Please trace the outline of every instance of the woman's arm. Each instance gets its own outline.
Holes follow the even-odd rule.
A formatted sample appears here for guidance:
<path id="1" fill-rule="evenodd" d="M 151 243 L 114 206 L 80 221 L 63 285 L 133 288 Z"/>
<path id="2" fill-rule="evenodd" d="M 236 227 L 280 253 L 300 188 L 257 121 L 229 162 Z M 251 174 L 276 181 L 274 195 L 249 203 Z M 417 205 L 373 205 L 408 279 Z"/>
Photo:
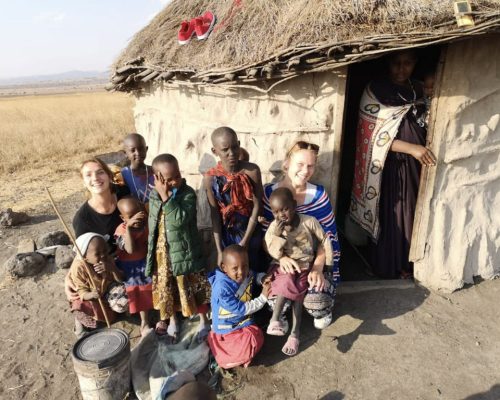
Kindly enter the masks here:
<path id="1" fill-rule="evenodd" d="M 399 139 L 395 139 L 392 143 L 390 150 L 394 152 L 404 153 L 412 156 L 419 161 L 422 165 L 431 166 L 436 165 L 436 158 L 432 151 L 424 146 L 407 142 Z"/>
<path id="2" fill-rule="evenodd" d="M 311 270 L 308 275 L 308 282 L 311 288 L 315 286 L 317 291 L 323 291 L 325 284 L 325 280 L 323 272 L 324 267 L 326 260 L 326 253 L 324 247 L 320 244 L 318 247 L 316 255 L 312 265 Z M 326 245 L 331 245 L 327 241 Z"/>

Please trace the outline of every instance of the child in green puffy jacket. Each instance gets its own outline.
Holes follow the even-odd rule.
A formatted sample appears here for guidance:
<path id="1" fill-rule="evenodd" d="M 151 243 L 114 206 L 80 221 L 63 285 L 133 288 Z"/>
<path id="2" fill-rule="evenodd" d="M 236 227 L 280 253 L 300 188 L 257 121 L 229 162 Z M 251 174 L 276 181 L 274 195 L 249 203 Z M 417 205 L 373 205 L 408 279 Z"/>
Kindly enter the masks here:
<path id="1" fill-rule="evenodd" d="M 150 194 L 148 223 L 149 227 L 149 236 L 146 275 L 152 276 L 153 300 L 153 307 L 160 311 L 160 319 L 155 330 L 158 335 L 169 335 L 173 343 L 178 342 L 180 326 L 175 312 L 181 311 L 184 317 L 188 317 L 198 313 L 200 317 L 198 340 L 203 340 L 208 334 L 210 326 L 206 315 L 210 298 L 210 286 L 207 279 L 201 244 L 202 240 L 197 229 L 196 198 L 195 192 L 181 176 L 177 159 L 171 154 L 160 154 L 152 162 L 155 182 L 154 189 Z"/>

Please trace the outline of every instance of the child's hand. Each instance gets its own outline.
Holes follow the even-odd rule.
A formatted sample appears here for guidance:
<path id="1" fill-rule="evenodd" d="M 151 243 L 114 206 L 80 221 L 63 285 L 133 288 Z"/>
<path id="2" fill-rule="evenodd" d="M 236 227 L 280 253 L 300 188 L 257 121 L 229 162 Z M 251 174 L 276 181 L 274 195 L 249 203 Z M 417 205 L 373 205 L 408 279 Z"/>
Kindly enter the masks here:
<path id="1" fill-rule="evenodd" d="M 278 220 L 277 219 L 276 224 L 274 231 L 274 234 L 277 236 L 281 236 L 285 227 L 285 222 L 282 220 Z"/>
<path id="2" fill-rule="evenodd" d="M 127 223 L 127 228 L 131 227 L 132 228 L 140 228 L 143 226 L 143 222 L 145 218 L 146 214 L 142 211 L 135 214 L 135 215 L 131 217 Z"/>
<path id="3" fill-rule="evenodd" d="M 298 263 L 290 257 L 285 256 L 281 258 L 280 258 L 279 262 L 280 264 L 280 268 L 283 273 L 286 273 L 291 274 L 297 272 L 301 272 L 301 269 Z"/>
<path id="4" fill-rule="evenodd" d="M 83 299 L 84 300 L 95 300 L 99 299 L 100 296 L 97 290 L 93 290 L 95 291 L 88 292 L 84 294 Z"/>
<path id="5" fill-rule="evenodd" d="M 319 292 L 323 291 L 325 287 L 325 280 L 323 272 L 319 271 L 312 270 L 308 275 L 308 281 L 310 289 L 315 288 Z"/>
<path id="6" fill-rule="evenodd" d="M 272 279 L 272 274 L 267 274 L 262 278 L 261 283 L 262 287 L 264 284 L 271 283 Z"/>
<path id="7" fill-rule="evenodd" d="M 159 172 L 154 175 L 154 184 L 155 188 L 163 201 L 165 201 L 170 197 L 169 194 L 169 186 L 166 179 L 163 176 L 160 172 Z"/>
<path id="8" fill-rule="evenodd" d="M 271 287 L 271 281 L 269 280 L 269 281 L 263 282 L 262 289 L 262 293 L 265 297 L 269 297 L 269 295 Z"/>
<path id="9" fill-rule="evenodd" d="M 98 274 L 102 274 L 106 271 L 106 267 L 105 263 L 101 261 L 101 262 L 98 263 L 93 265 L 94 271 Z"/>

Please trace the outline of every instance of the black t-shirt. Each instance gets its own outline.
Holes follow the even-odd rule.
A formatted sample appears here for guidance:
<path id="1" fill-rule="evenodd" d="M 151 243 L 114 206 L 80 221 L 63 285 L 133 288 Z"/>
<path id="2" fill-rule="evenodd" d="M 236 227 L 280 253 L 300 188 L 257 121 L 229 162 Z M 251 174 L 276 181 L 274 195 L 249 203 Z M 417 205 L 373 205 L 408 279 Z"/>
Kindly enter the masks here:
<path id="1" fill-rule="evenodd" d="M 123 222 L 120 217 L 119 212 L 117 207 L 111 214 L 103 214 L 96 212 L 86 201 L 76 213 L 73 219 L 73 226 L 76 237 L 88 232 L 94 232 L 103 235 L 109 235 L 108 243 L 111 247 L 110 251 L 114 252 L 116 248 L 114 241 L 114 234 L 117 227 Z"/>

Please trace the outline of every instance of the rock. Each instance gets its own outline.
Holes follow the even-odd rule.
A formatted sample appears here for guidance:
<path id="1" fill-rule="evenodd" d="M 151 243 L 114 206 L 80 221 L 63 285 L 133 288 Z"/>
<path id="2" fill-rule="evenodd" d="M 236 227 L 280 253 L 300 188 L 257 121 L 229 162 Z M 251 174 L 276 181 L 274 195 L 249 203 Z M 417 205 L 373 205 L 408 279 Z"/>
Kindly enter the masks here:
<path id="1" fill-rule="evenodd" d="M 75 257 L 75 254 L 72 249 L 72 246 L 60 246 L 56 249 L 55 256 L 55 264 L 57 268 L 62 269 L 66 269 L 70 267 L 72 262 Z"/>
<path id="2" fill-rule="evenodd" d="M 61 231 L 54 231 L 39 235 L 36 241 L 37 247 L 39 249 L 50 246 L 61 245 L 65 246 L 70 244 L 70 240 L 68 236 L 65 232 Z"/>
<path id="3" fill-rule="evenodd" d="M 103 154 L 96 156 L 96 158 L 109 165 L 115 165 L 119 167 L 124 167 L 128 165 L 129 161 L 124 151 L 118 151 L 116 152 L 112 152 Z"/>
<path id="4" fill-rule="evenodd" d="M 7 261 L 5 266 L 8 273 L 14 277 L 19 278 L 24 277 L 35 276 L 43 269 L 46 264 L 46 260 L 44 256 L 35 252 L 28 253 L 24 253 L 18 254 L 12 257 Z"/>
<path id="5" fill-rule="evenodd" d="M 30 238 L 25 238 L 20 241 L 18 245 L 18 249 L 17 252 L 18 254 L 23 253 L 28 253 L 33 252 L 36 250 L 36 246 L 34 241 Z"/>
<path id="6" fill-rule="evenodd" d="M 7 208 L 9 209 L 0 212 L 0 225 L 5 226 L 16 226 L 29 221 L 30 218 L 26 213 L 22 212 L 14 212 L 11 208 Z"/>

